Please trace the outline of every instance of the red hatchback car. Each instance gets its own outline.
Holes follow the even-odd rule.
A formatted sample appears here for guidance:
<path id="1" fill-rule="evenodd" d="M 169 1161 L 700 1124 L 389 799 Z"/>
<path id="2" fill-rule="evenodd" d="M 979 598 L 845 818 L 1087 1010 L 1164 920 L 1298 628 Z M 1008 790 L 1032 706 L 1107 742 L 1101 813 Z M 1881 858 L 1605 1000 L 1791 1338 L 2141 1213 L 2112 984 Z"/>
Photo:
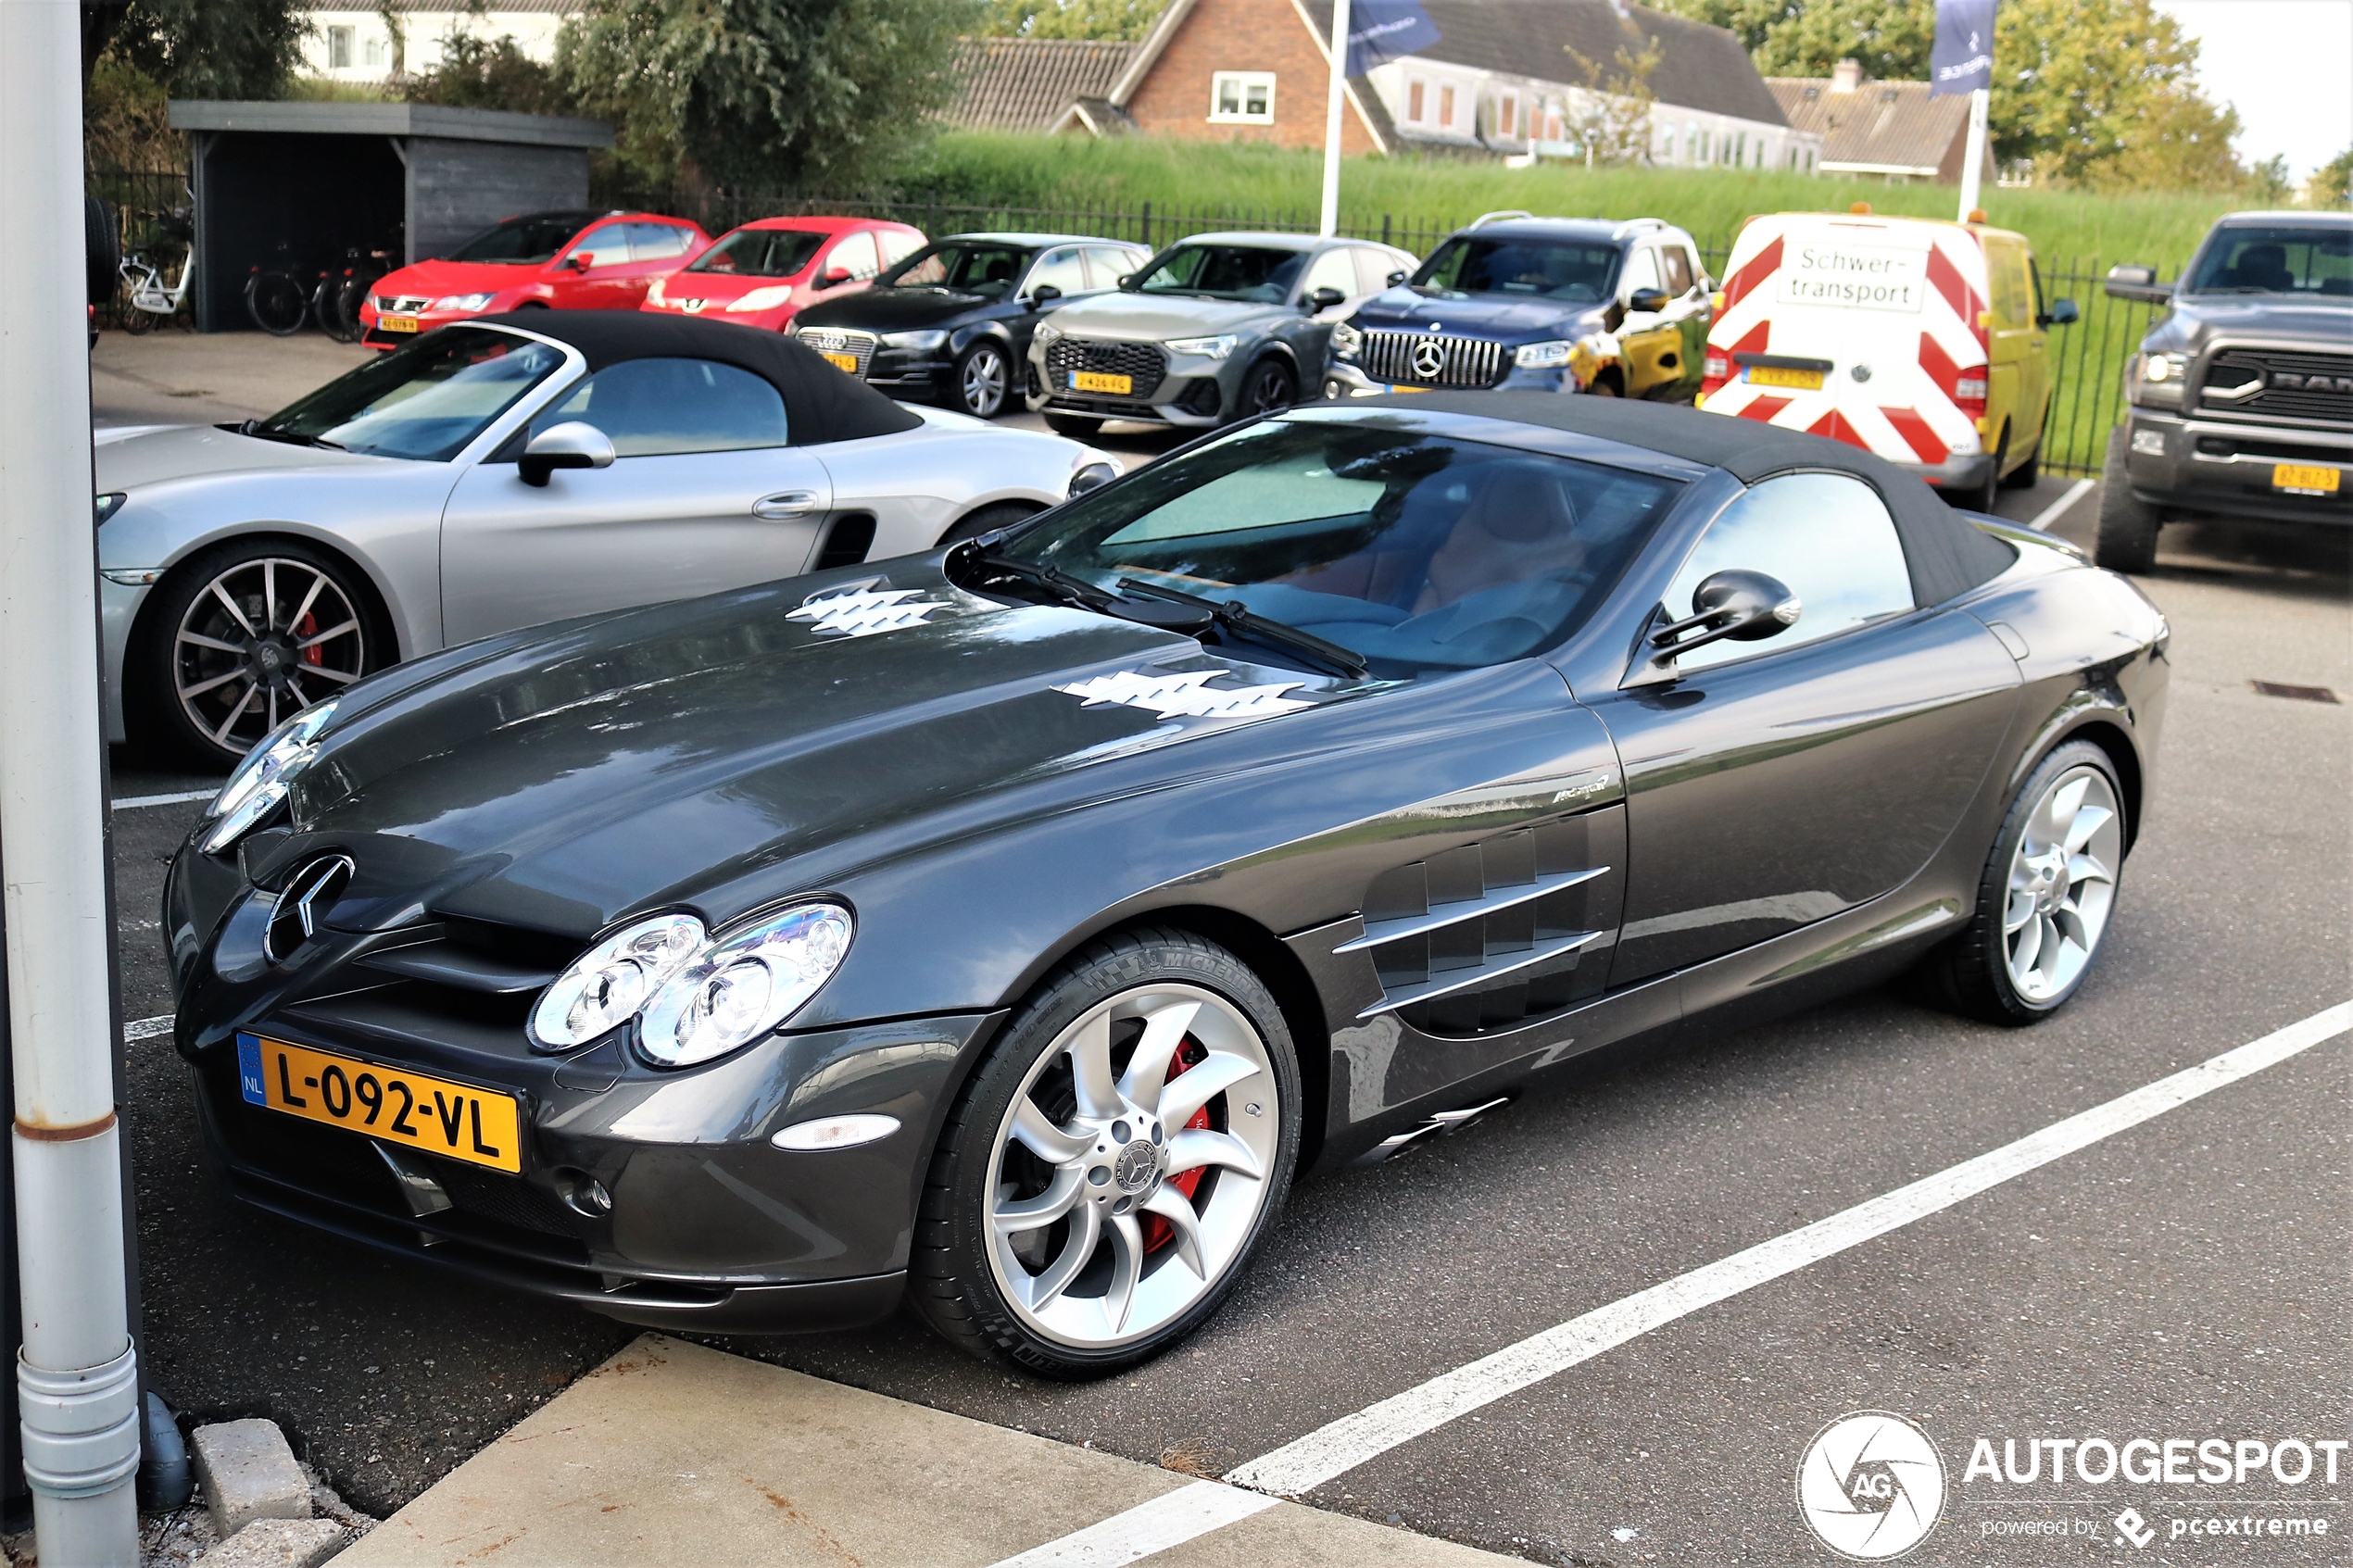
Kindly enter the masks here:
<path id="1" fill-rule="evenodd" d="M 359 311 L 365 345 L 389 350 L 421 332 L 472 317 L 528 307 L 631 309 L 640 305 L 650 284 L 709 244 L 709 236 L 692 220 L 635 212 L 551 211 L 511 218 L 471 238 L 449 254 L 395 270 L 378 281 Z"/>
<path id="2" fill-rule="evenodd" d="M 927 244 L 922 232 L 903 224 L 875 220 L 814 217 L 786 217 L 755 220 L 731 231 L 686 266 L 654 283 L 641 309 L 698 315 L 774 331 L 783 331 L 804 306 L 862 290 L 877 274 Z"/>

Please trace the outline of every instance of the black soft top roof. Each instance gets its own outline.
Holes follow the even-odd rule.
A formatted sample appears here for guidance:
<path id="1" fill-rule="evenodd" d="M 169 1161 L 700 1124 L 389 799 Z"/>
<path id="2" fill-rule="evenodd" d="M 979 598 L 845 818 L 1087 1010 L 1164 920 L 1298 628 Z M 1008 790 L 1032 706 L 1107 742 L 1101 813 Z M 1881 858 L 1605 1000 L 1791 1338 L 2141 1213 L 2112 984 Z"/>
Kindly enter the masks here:
<path id="1" fill-rule="evenodd" d="M 1614 441 L 1724 470 L 1746 483 L 1794 470 L 1825 470 L 1850 474 L 1873 487 L 1886 503 L 1904 544 L 1917 603 L 1941 603 L 1996 575 L 2017 558 L 2012 546 L 1975 527 L 1919 478 L 1860 447 L 1741 418 L 1715 415 L 1677 406 L 1541 392 L 1479 392 L 1394 395 L 1353 402 L 1350 407 L 1394 407 L 1514 421 Z"/>
<path id="2" fill-rule="evenodd" d="M 786 404 L 789 443 L 809 445 L 904 432 L 920 427 L 921 418 L 783 334 L 741 325 L 650 312 L 532 309 L 474 319 L 481 324 L 512 326 L 574 347 L 584 355 L 592 372 L 612 363 L 639 358 L 685 358 L 712 360 L 739 368 L 774 383 Z"/>

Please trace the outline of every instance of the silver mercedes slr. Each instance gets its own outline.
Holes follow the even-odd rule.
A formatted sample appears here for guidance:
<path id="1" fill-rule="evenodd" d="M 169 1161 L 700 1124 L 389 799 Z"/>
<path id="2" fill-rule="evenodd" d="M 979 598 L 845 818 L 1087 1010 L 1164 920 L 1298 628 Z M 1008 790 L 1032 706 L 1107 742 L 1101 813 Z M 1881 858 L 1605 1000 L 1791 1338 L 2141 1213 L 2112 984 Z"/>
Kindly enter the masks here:
<path id="1" fill-rule="evenodd" d="M 537 311 L 445 327 L 340 378 L 271 417 L 233 426 L 142 427 L 100 432 L 94 457 L 108 732 L 226 766 L 293 713 L 384 666 L 498 633 L 916 551 L 1004 525 L 1116 476 L 1116 461 L 1079 442 L 894 403 L 786 338 L 736 325 L 638 313 Z"/>

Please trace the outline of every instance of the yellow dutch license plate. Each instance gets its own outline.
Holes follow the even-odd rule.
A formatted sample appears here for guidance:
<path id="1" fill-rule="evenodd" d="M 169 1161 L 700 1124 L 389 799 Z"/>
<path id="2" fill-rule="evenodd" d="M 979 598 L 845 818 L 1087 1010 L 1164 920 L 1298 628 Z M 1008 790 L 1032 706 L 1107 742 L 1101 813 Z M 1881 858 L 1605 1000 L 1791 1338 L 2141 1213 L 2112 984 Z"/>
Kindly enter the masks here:
<path id="1" fill-rule="evenodd" d="M 1132 395 L 1133 379 L 1130 375 L 1091 371 L 1076 371 L 1072 377 L 1072 386 L 1076 391 L 1125 395 Z"/>
<path id="2" fill-rule="evenodd" d="M 1390 394 L 1419 394 L 1426 393 L 1431 389 L 1420 385 L 1392 384 L 1388 389 Z"/>
<path id="3" fill-rule="evenodd" d="M 243 1033 L 237 1036 L 241 1094 L 248 1103 L 410 1148 L 511 1173 L 520 1173 L 520 1107 L 514 1096 Z"/>
<path id="4" fill-rule="evenodd" d="M 1804 370 L 1754 365 L 1745 369 L 1745 379 L 1749 384 L 1808 391 L 1820 390 L 1824 383 L 1824 372 L 1815 370 Z"/>
<path id="5" fill-rule="evenodd" d="M 2275 489 L 2315 495 L 2334 495 L 2339 491 L 2342 471 L 2334 467 L 2278 463 L 2272 470 L 2272 484 Z"/>
<path id="6" fill-rule="evenodd" d="M 384 315 L 380 317 L 378 323 L 380 330 L 387 332 L 405 333 L 417 333 L 422 329 L 419 319 L 412 316 Z"/>
<path id="7" fill-rule="evenodd" d="M 858 363 L 854 355 L 839 352 L 821 351 L 821 357 L 840 370 L 855 375 L 858 370 Z"/>

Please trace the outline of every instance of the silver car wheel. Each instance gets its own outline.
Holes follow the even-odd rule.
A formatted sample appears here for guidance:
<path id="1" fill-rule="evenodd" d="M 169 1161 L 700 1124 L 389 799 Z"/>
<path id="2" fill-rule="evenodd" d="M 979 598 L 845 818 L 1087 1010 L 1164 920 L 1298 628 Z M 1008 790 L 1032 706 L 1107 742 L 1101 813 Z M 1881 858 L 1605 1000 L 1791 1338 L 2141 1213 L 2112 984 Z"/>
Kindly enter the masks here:
<path id="1" fill-rule="evenodd" d="M 224 750 L 243 750 L 295 713 L 358 679 L 366 671 L 365 630 L 357 608 L 335 580 L 311 562 L 281 556 L 239 561 L 216 576 L 193 598 L 176 629 L 170 664 L 176 696 L 189 722 Z"/>
<path id="2" fill-rule="evenodd" d="M 962 361 L 959 372 L 960 392 L 964 410 L 976 417 L 992 420 L 1002 408 L 1010 388 L 1006 360 L 995 347 L 985 344 L 971 350 Z"/>
<path id="3" fill-rule="evenodd" d="M 2039 1003 L 2062 996 L 2080 980 L 2097 947 L 2114 903 L 2117 870 L 2122 860 L 2122 819 L 2109 782 L 2098 770 L 2083 765 L 2062 773 L 2036 802 L 2011 859 L 2002 928 L 2009 982 L 2022 999 Z"/>
<path id="4" fill-rule="evenodd" d="M 997 1129 L 987 1185 L 989 1265 L 1007 1302 L 1026 1327 L 1062 1344 L 1098 1349 L 1140 1339 L 1183 1314 L 1231 1268 L 1252 1236 L 1268 1197 L 1282 1123 L 1278 1084 L 1265 1044 L 1245 1014 L 1223 997 L 1195 986 L 1162 984 L 1137 988 L 1095 1007 L 1061 1033 L 1030 1068 Z"/>

